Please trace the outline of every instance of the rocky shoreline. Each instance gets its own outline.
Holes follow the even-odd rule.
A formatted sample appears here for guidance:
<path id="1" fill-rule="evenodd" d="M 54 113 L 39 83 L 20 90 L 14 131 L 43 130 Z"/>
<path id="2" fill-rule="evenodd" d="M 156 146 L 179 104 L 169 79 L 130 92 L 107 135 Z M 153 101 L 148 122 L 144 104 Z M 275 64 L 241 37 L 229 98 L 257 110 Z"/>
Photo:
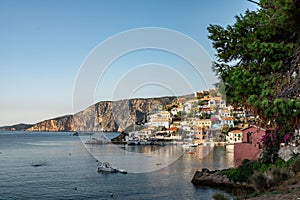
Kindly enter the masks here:
<path id="1" fill-rule="evenodd" d="M 200 186 L 208 186 L 213 188 L 217 188 L 229 192 L 235 196 L 244 199 L 262 200 L 285 199 L 295 200 L 300 198 L 300 172 L 295 174 L 289 179 L 285 181 L 276 187 L 270 188 L 269 190 L 265 190 L 261 192 L 257 191 L 253 185 L 247 184 L 234 183 L 230 182 L 228 178 L 224 175 L 222 175 L 219 173 L 230 169 L 219 170 L 215 170 L 211 171 L 208 169 L 204 168 L 200 171 L 196 171 L 191 182 L 195 185 Z"/>
<path id="2" fill-rule="evenodd" d="M 252 185 L 235 183 L 231 182 L 225 175 L 220 175 L 222 174 L 218 173 L 228 169 L 220 170 L 214 170 L 212 171 L 206 168 L 204 168 L 200 171 L 196 171 L 191 182 L 195 185 L 202 186 L 207 186 L 215 188 L 220 188 L 226 190 L 230 190 L 241 189 L 249 191 L 254 191 L 254 187 Z"/>

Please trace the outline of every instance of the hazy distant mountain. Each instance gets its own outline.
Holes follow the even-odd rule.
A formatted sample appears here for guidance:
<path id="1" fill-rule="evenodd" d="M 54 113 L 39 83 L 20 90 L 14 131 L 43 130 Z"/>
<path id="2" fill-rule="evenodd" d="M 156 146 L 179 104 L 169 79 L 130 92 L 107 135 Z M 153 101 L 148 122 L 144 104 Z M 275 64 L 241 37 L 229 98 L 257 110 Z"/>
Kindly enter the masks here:
<path id="1" fill-rule="evenodd" d="M 24 124 L 22 123 L 20 124 L 10 126 L 6 126 L 0 127 L 0 130 L 9 131 L 22 131 L 26 130 L 34 125 L 30 124 Z"/>

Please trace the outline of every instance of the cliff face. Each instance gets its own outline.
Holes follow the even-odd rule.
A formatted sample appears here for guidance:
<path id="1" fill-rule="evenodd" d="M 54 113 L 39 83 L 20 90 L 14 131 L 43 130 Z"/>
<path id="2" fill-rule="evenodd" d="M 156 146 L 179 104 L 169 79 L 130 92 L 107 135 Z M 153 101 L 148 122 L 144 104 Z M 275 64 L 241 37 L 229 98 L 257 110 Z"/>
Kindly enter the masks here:
<path id="1" fill-rule="evenodd" d="M 74 126 L 74 122 L 73 117 L 72 115 L 66 115 L 68 116 L 64 116 L 48 120 L 43 121 L 36 124 L 25 130 L 30 131 L 73 131 L 75 130 Z"/>
<path id="2" fill-rule="evenodd" d="M 159 107 L 161 108 L 166 105 L 172 103 L 175 99 L 175 97 L 165 97 L 161 98 L 139 99 L 135 99 L 125 100 L 100 102 L 74 115 L 74 119 L 75 125 L 77 131 L 116 131 L 120 132 L 125 130 L 128 127 L 134 124 L 139 121 L 143 120 L 146 114 L 155 109 Z"/>
<path id="3" fill-rule="evenodd" d="M 172 103 L 177 97 L 162 97 L 160 98 L 136 99 L 113 101 L 105 101 L 97 103 L 80 112 L 74 115 L 69 115 L 48 120 L 43 121 L 36 124 L 24 130 L 31 131 L 104 131 L 113 132 L 117 131 L 120 132 L 131 126 L 137 122 L 143 120 L 146 114 L 152 111 L 158 109 L 162 109 L 166 105 Z"/>

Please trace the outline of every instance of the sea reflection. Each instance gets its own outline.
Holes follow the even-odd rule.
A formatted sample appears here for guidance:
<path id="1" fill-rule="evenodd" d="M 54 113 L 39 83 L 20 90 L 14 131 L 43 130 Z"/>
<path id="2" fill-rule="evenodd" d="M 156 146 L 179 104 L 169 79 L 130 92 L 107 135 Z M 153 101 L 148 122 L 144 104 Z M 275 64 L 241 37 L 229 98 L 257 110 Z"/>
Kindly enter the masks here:
<path id="1" fill-rule="evenodd" d="M 152 145 L 121 145 L 108 144 L 104 145 L 84 145 L 94 158 L 101 162 L 108 162 L 117 168 L 121 168 L 131 173 L 140 173 L 156 171 L 166 167 L 170 165 L 183 156 L 186 156 L 185 161 L 193 164 L 192 168 L 197 167 L 206 167 L 212 169 L 226 168 L 233 166 L 233 149 L 228 149 L 224 147 L 203 146 L 193 147 L 188 150 L 184 150 L 181 145 L 168 145 L 164 146 Z"/>

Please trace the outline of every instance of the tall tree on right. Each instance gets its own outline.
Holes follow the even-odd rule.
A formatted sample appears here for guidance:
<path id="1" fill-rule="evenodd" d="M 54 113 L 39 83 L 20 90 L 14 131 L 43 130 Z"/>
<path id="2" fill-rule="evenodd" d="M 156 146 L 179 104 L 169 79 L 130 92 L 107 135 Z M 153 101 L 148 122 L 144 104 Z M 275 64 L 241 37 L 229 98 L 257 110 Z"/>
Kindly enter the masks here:
<path id="1" fill-rule="evenodd" d="M 274 148 L 268 150 L 270 155 L 276 154 L 280 142 L 283 142 L 285 135 L 292 133 L 294 129 L 299 127 L 300 117 L 300 50 L 299 46 L 300 42 L 300 0 L 263 0 L 256 2 L 260 7 L 255 11 L 247 11 L 242 15 L 235 16 L 236 21 L 233 25 L 229 25 L 224 28 L 218 25 L 212 25 L 208 26 L 209 36 L 213 43 L 213 46 L 216 50 L 216 55 L 217 59 L 214 65 L 214 70 L 221 80 L 225 89 L 227 101 L 234 106 L 242 106 L 252 111 L 258 118 L 258 123 L 263 126 L 271 126 L 276 128 L 276 134 L 269 137 L 277 137 L 272 142 Z"/>

